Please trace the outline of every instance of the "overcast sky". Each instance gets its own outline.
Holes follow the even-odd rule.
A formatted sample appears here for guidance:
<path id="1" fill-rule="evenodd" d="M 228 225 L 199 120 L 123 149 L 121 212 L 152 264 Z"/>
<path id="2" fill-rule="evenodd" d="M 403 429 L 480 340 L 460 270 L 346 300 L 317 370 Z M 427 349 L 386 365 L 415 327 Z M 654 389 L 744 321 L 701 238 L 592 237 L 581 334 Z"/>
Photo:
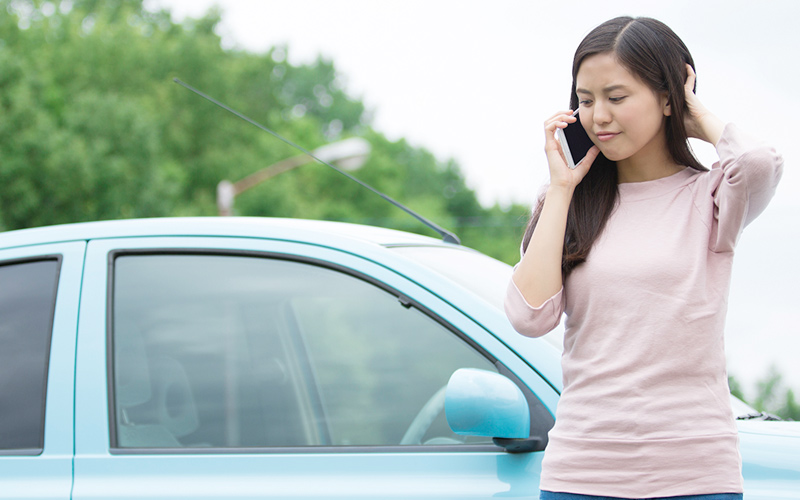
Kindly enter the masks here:
<path id="1" fill-rule="evenodd" d="M 800 266 L 795 261 L 800 238 L 800 176 L 797 171 L 796 126 L 794 119 L 800 109 L 800 71 L 796 55 L 800 46 L 800 1 L 627 0 L 547 2 L 515 0 L 147 0 L 148 8 L 164 7 L 172 11 L 175 20 L 203 15 L 214 4 L 223 10 L 219 32 L 226 46 L 260 52 L 278 44 L 288 44 L 290 63 L 311 63 L 318 55 L 333 60 L 350 94 L 362 99 L 374 115 L 373 126 L 391 139 L 404 138 L 433 152 L 441 161 L 454 157 L 483 204 L 531 203 L 535 189 L 547 180 L 542 123 L 551 114 L 568 106 L 572 55 L 578 43 L 595 25 L 618 15 L 651 16 L 666 22 L 684 41 L 694 56 L 698 75 L 698 95 L 713 112 L 774 145 L 784 155 L 787 170 L 771 208 L 744 233 L 737 258 L 728 319 L 728 355 L 731 372 L 749 383 L 765 373 L 770 363 L 778 363 L 796 391 L 800 389 L 800 307 L 796 305 Z M 694 144 L 699 157 L 709 166 L 716 159 L 714 149 L 703 144 Z"/>

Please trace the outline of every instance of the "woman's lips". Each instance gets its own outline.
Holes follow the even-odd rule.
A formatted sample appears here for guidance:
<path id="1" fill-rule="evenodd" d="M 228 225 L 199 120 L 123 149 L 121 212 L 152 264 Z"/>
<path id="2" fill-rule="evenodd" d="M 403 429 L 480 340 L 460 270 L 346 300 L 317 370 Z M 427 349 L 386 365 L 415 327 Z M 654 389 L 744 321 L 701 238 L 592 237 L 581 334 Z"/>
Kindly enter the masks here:
<path id="1" fill-rule="evenodd" d="M 609 141 L 615 137 L 620 133 L 618 132 L 599 132 L 595 134 L 597 136 L 597 140 L 601 142 Z"/>
<path id="2" fill-rule="evenodd" d="M 620 133 L 608 132 L 599 132 L 595 134 L 599 141 L 604 142 L 612 139 L 618 135 Z"/>

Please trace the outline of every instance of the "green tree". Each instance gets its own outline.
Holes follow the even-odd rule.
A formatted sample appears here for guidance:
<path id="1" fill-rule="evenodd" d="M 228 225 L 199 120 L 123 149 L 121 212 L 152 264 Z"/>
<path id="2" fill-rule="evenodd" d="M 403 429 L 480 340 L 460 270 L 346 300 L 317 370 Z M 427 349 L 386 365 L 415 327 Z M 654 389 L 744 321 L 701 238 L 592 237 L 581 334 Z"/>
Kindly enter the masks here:
<path id="1" fill-rule="evenodd" d="M 794 391 L 786 386 L 782 375 L 775 365 L 771 365 L 764 377 L 756 382 L 756 395 L 749 400 L 745 397 L 738 382 L 732 377 L 731 389 L 732 393 L 741 399 L 747 401 L 759 411 L 773 414 L 785 420 L 800 420 L 800 405 L 796 400 Z"/>
<path id="2" fill-rule="evenodd" d="M 221 13 L 213 8 L 202 17 L 175 24 L 168 11 L 148 12 L 140 0 L 0 0 L 0 9 L 9 14 L 0 17 L 0 230 L 86 220 L 177 215 L 215 215 L 216 185 L 221 179 L 237 180 L 268 165 L 297 154 L 296 150 L 173 83 L 176 76 L 309 149 L 356 134 L 372 143 L 372 156 L 355 175 L 439 224 L 461 234 L 464 243 L 511 263 L 516 262 L 525 208 L 514 207 L 509 211 L 481 207 L 454 160 L 440 161 L 428 151 L 410 146 L 405 140 L 390 141 L 372 128 L 363 103 L 347 94 L 333 62 L 321 58 L 306 66 L 288 63 L 289 47 L 274 47 L 262 54 L 224 48 L 216 31 Z M 311 164 L 269 180 L 236 200 L 238 215 L 302 217 L 366 223 L 433 234 L 413 218 L 324 166 Z"/>
<path id="3" fill-rule="evenodd" d="M 731 394 L 744 402 L 746 399 L 742 386 L 739 382 L 733 375 L 729 375 L 728 378 L 729 386 Z"/>
<path id="4" fill-rule="evenodd" d="M 800 405 L 796 400 L 793 390 L 788 389 L 785 394 L 785 401 L 782 407 L 777 410 L 777 414 L 783 418 L 789 420 L 800 421 Z"/>

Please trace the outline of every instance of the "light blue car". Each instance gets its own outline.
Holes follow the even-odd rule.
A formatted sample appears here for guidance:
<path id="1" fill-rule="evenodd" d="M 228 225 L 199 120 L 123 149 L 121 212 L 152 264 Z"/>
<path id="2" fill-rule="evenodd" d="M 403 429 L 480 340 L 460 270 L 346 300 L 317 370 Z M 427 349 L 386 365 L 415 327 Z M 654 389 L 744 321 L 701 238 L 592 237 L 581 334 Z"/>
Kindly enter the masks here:
<path id="1" fill-rule="evenodd" d="M 511 267 L 467 248 L 418 235 L 371 227 L 328 222 L 247 218 L 198 218 L 100 222 L 0 233 L 0 498 L 98 499 L 373 498 L 537 498 L 541 460 L 561 387 L 559 338 L 528 339 L 513 332 L 501 306 Z M 800 498 L 800 423 L 748 420 L 739 422 L 747 500 Z M 754 412 L 737 400 L 737 414 Z"/>

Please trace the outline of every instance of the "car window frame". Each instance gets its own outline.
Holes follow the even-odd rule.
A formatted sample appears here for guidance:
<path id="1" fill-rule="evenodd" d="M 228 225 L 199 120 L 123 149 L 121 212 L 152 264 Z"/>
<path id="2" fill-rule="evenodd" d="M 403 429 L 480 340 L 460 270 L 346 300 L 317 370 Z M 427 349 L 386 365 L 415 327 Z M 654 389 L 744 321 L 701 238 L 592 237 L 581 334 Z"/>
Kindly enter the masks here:
<path id="1" fill-rule="evenodd" d="M 109 452 L 113 455 L 138 455 L 147 454 L 170 455 L 210 455 L 338 453 L 424 452 L 496 452 L 504 449 L 494 444 L 426 445 L 384 445 L 261 447 L 147 448 L 119 447 L 117 437 L 116 410 L 116 397 L 114 389 L 114 325 L 114 267 L 116 259 L 123 256 L 168 255 L 223 256 L 249 257 L 288 261 L 311 265 L 338 272 L 366 282 L 392 295 L 406 308 L 413 307 L 433 320 L 464 342 L 493 365 L 499 373 L 511 379 L 523 392 L 531 410 L 531 435 L 546 437 L 542 430 L 553 426 L 553 418 L 544 405 L 527 386 L 507 367 L 493 355 L 469 336 L 427 307 L 388 284 L 370 275 L 347 266 L 318 258 L 277 251 L 194 247 L 155 247 L 151 248 L 119 248 L 108 251 L 106 306 L 106 356 L 107 408 L 109 431 Z M 543 425 L 539 418 L 549 418 Z M 409 284 L 420 285 L 410 280 Z"/>

